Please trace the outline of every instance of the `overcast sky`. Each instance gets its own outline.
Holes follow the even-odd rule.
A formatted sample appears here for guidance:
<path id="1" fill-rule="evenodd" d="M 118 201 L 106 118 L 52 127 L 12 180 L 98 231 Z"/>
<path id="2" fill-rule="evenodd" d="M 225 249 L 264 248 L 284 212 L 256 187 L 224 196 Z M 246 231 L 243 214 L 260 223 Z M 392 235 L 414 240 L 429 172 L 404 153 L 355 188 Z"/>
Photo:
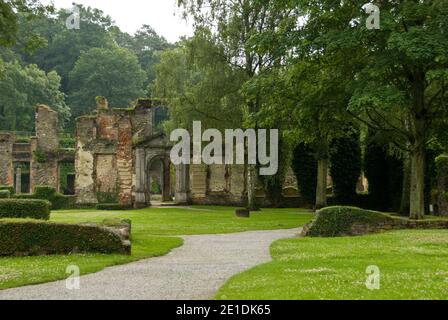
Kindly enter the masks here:
<path id="1" fill-rule="evenodd" d="M 132 34 L 144 24 L 147 24 L 153 27 L 157 33 L 165 37 L 170 42 L 176 42 L 181 36 L 188 35 L 192 35 L 192 28 L 191 24 L 182 19 L 180 10 L 176 6 L 176 0 L 46 0 L 42 2 L 53 2 L 57 8 L 71 8 L 73 2 L 100 9 L 112 18 L 122 31 Z"/>

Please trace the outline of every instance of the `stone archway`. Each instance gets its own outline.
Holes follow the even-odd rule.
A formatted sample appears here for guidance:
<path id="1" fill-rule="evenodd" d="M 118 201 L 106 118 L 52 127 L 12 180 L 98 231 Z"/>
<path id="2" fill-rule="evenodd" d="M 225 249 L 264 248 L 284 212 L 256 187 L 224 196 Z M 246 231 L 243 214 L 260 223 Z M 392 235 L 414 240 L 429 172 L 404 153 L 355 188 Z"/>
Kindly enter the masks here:
<path id="1" fill-rule="evenodd" d="M 169 158 L 164 155 L 162 156 L 155 156 L 148 160 L 146 171 L 146 186 L 147 194 L 149 202 L 151 202 L 151 195 L 160 194 L 162 202 L 169 202 L 173 201 L 171 194 L 171 176 L 170 172 L 171 164 Z"/>

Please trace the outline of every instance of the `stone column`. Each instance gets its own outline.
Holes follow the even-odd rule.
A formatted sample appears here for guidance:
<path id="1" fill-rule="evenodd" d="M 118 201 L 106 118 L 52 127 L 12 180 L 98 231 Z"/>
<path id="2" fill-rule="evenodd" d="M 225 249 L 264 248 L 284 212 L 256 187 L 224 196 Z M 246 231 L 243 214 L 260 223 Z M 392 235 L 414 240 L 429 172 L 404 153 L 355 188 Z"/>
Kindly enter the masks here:
<path id="1" fill-rule="evenodd" d="M 176 166 L 176 182 L 175 203 L 178 204 L 189 204 L 190 200 L 190 194 L 189 169 L 189 165 L 185 165 L 181 164 Z"/>
<path id="2" fill-rule="evenodd" d="M 146 207 L 150 205 L 150 201 L 147 197 L 146 182 L 146 177 L 145 154 L 145 150 L 141 148 L 136 150 L 136 183 L 135 198 L 135 202 L 134 206 L 137 208 L 141 208 Z"/>
<path id="3" fill-rule="evenodd" d="M 171 196 L 170 169 L 170 165 L 171 163 L 169 158 L 165 158 L 163 161 L 163 170 L 162 197 L 162 201 L 165 202 L 171 202 L 172 200 Z"/>
<path id="4" fill-rule="evenodd" d="M 21 182 L 22 169 L 19 166 L 16 170 L 16 178 L 15 193 L 20 195 L 22 187 L 20 186 L 22 185 Z"/>

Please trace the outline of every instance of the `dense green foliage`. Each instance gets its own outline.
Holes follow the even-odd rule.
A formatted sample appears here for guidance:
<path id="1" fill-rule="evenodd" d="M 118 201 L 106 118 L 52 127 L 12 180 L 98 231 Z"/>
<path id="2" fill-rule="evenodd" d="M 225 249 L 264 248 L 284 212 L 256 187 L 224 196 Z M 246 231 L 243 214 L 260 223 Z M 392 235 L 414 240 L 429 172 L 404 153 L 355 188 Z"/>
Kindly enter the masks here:
<path id="1" fill-rule="evenodd" d="M 10 192 L 10 195 L 14 195 L 15 191 L 14 186 L 10 186 L 0 185 L 0 190 L 6 190 Z"/>
<path id="2" fill-rule="evenodd" d="M 307 145 L 303 144 L 299 144 L 293 151 L 292 163 L 292 167 L 296 176 L 298 182 L 298 186 L 301 196 L 304 198 L 305 202 L 312 206 L 314 205 L 316 196 L 317 174 L 317 166 L 315 157 L 311 149 Z"/>
<path id="3" fill-rule="evenodd" d="M 90 252 L 103 253 L 126 253 L 119 235 L 115 233 L 96 226 L 65 224 L 60 224 L 48 222 L 26 221 L 18 221 L 0 220 L 0 256 L 25 255 L 30 256 L 34 255 L 57 254 L 84 253 Z"/>
<path id="4" fill-rule="evenodd" d="M 5 199 L 10 198 L 11 195 L 9 190 L 0 190 L 0 199 Z"/>
<path id="5" fill-rule="evenodd" d="M 75 65 L 69 76 L 69 86 L 70 90 L 69 99 L 74 115 L 78 116 L 95 109 L 95 98 L 98 96 L 103 96 L 107 98 L 110 106 L 115 107 L 126 107 L 130 105 L 132 101 L 145 95 L 143 88 L 146 79 L 146 75 L 140 66 L 136 55 L 127 49 L 118 48 L 108 49 L 94 48 L 86 52 L 82 53 Z"/>
<path id="6" fill-rule="evenodd" d="M 21 199 L 0 199 L 0 218 L 27 218 L 48 220 L 50 217 L 50 213 L 51 205 L 49 201 L 43 200 Z"/>
<path id="7" fill-rule="evenodd" d="M 57 73 L 53 71 L 46 73 L 38 68 L 36 65 L 31 65 L 23 66 L 19 61 L 4 62 L 0 76 L 0 129 L 6 130 L 30 132 L 34 132 L 35 112 L 34 108 L 36 104 L 46 104 L 50 106 L 59 113 L 60 121 L 62 125 L 70 118 L 70 110 L 65 101 L 64 93 L 60 91 L 60 77 Z"/>
<path id="8" fill-rule="evenodd" d="M 361 170 L 362 164 L 359 132 L 355 130 L 345 136 L 335 139 L 332 144 L 332 152 L 330 153 L 331 175 L 333 182 L 333 192 L 337 202 L 342 205 L 354 204 L 357 196 L 357 184 L 361 175 Z"/>
<path id="9" fill-rule="evenodd" d="M 381 211 L 398 211 L 400 207 L 402 194 L 403 182 L 403 161 L 394 155 L 390 155 L 388 151 L 390 144 L 381 143 L 377 141 L 373 140 L 374 135 L 369 135 L 364 156 L 364 171 L 369 183 L 369 195 L 370 209 Z"/>
<path id="10" fill-rule="evenodd" d="M 364 226 L 370 226 L 374 227 L 380 224 L 393 221 L 393 218 L 385 214 L 379 212 L 366 210 L 354 207 L 328 207 L 318 211 L 315 220 L 310 224 L 307 236 L 318 237 L 331 237 L 344 236 L 353 234 L 352 228 L 356 223 Z"/>

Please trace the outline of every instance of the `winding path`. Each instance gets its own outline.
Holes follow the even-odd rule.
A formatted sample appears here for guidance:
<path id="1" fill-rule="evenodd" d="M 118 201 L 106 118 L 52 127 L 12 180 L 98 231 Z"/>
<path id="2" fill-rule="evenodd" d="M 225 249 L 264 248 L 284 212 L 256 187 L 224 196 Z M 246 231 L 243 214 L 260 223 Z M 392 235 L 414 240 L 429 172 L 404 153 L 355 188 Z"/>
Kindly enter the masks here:
<path id="1" fill-rule="evenodd" d="M 217 291 L 231 276 L 257 265 L 271 260 L 269 249 L 272 242 L 279 239 L 293 237 L 300 233 L 298 228 L 288 230 L 256 231 L 222 235 L 204 235 L 182 236 L 185 241 L 183 246 L 162 257 L 148 259 L 124 265 L 107 268 L 100 272 L 80 277 L 80 290 L 66 290 L 65 280 L 50 283 L 0 291 L 0 300 L 14 299 L 51 300 L 76 300 L 80 299 L 93 300 L 116 300 L 120 299 L 133 300 L 174 300 L 183 299 L 188 300 L 213 299 Z"/>

